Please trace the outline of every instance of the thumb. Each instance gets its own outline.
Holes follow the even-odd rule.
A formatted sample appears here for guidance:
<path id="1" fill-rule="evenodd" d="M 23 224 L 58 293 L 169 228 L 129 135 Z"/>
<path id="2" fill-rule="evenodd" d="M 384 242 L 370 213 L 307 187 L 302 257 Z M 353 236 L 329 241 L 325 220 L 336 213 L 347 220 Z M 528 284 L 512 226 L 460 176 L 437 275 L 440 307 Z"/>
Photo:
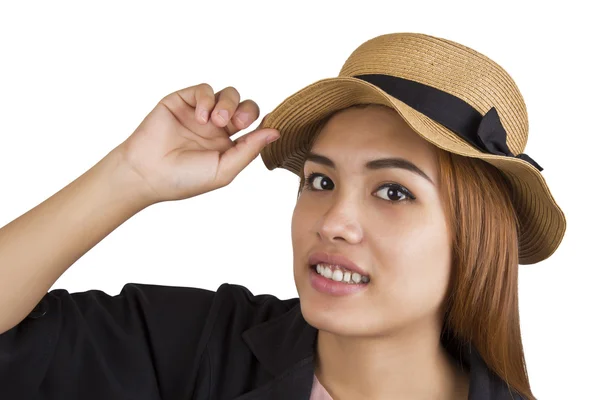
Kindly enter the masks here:
<path id="1" fill-rule="evenodd" d="M 268 128 L 265 129 L 258 129 L 239 138 L 234 141 L 235 145 L 228 149 L 221 155 L 216 176 L 217 181 L 224 182 L 222 181 L 230 182 L 254 159 L 259 155 L 261 150 L 269 143 L 267 139 L 272 139 L 271 142 L 280 138 L 279 130 Z"/>

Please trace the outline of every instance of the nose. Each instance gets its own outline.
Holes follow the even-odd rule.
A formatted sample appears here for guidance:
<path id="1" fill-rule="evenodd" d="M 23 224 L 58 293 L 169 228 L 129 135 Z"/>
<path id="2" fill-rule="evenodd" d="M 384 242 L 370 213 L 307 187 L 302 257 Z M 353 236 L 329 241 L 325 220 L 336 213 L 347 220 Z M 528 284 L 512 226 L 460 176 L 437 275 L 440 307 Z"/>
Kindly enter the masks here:
<path id="1" fill-rule="evenodd" d="M 359 220 L 359 212 L 360 204 L 347 198 L 346 200 L 340 198 L 335 200 L 323 215 L 319 222 L 317 233 L 322 240 L 333 242 L 337 240 L 343 240 L 349 243 L 359 243 L 362 239 L 362 229 Z"/>

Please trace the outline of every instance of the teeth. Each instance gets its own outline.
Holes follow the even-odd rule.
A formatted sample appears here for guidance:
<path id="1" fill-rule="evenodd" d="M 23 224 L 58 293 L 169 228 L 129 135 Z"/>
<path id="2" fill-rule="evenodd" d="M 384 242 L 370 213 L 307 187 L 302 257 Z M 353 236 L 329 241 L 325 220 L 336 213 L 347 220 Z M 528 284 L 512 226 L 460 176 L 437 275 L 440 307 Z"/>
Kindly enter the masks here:
<path id="1" fill-rule="evenodd" d="M 341 270 L 336 269 L 333 274 L 332 278 L 334 281 L 338 281 L 338 282 L 342 280 L 343 276 L 343 274 Z"/>
<path id="2" fill-rule="evenodd" d="M 317 273 L 318 273 L 326 278 L 331 279 L 338 282 L 343 282 L 351 284 L 363 283 L 367 283 L 371 280 L 367 276 L 363 276 L 355 272 L 343 270 L 338 266 L 331 266 L 324 264 L 317 264 L 316 269 Z"/>
<path id="3" fill-rule="evenodd" d="M 347 271 L 345 273 L 344 271 L 343 280 L 344 282 L 349 283 L 351 279 L 351 273 Z"/>

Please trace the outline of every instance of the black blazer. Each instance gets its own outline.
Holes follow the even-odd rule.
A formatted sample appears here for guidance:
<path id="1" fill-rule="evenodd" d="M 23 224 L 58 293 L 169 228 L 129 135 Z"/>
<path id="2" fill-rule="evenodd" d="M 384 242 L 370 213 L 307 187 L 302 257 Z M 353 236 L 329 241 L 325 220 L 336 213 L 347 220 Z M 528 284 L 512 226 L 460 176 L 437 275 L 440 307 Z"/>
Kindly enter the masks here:
<path id="1" fill-rule="evenodd" d="M 302 318 L 298 298 L 281 300 L 271 295 L 254 295 L 242 285 L 222 284 L 216 292 L 197 288 L 172 287 L 142 284 L 126 284 L 119 295 L 112 296 L 97 290 L 71 294 L 62 289 L 53 290 L 46 294 L 35 309 L 18 325 L 0 336 L 0 400 L 44 399 L 119 400 L 232 399 L 241 400 L 268 399 L 309 400 L 313 378 L 313 354 L 317 331 Z M 509 392 L 506 383 L 488 369 L 473 346 L 459 354 L 451 341 L 444 344 L 471 372 L 469 400 L 523 399 L 515 393 Z"/>

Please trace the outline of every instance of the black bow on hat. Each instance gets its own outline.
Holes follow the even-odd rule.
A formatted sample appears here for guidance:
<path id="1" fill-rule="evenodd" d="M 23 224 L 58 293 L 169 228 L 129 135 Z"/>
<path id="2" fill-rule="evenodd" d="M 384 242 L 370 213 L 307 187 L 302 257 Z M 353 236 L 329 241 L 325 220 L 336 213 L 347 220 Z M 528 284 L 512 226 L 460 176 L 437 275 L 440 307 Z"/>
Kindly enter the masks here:
<path id="1" fill-rule="evenodd" d="M 392 96 L 446 127 L 483 152 L 499 155 L 519 158 L 530 163 L 540 171 L 544 169 L 527 154 L 522 153 L 515 156 L 508 148 L 506 141 L 507 134 L 500 120 L 497 110 L 493 107 L 483 116 L 469 104 L 456 96 L 438 89 L 418 82 L 384 74 L 368 74 L 354 76 L 354 77 L 368 82 L 380 88 Z"/>

